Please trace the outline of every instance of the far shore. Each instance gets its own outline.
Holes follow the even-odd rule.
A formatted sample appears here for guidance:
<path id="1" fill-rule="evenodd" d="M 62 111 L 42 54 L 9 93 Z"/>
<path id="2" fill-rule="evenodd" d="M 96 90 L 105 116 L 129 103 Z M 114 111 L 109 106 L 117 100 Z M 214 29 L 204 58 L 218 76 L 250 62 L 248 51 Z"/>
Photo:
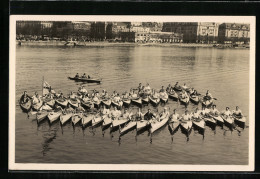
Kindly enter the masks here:
<path id="1" fill-rule="evenodd" d="M 126 46 L 151 46 L 170 47 L 216 47 L 216 44 L 208 44 L 190 43 L 143 43 L 123 42 L 110 42 L 106 41 L 98 42 L 76 42 L 78 43 L 74 45 L 74 43 L 69 43 L 68 45 L 64 45 L 68 42 L 64 41 L 18 41 L 17 39 L 16 43 L 17 45 L 26 46 L 72 46 L 89 47 L 93 46 L 94 47 L 99 47 Z"/>

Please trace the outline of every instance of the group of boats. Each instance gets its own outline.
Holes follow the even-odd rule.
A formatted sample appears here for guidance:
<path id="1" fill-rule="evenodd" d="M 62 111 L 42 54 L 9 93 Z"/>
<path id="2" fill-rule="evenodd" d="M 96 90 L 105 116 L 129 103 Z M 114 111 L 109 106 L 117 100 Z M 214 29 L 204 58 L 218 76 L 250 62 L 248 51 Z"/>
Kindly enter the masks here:
<path id="1" fill-rule="evenodd" d="M 71 120 L 73 126 L 79 124 L 84 128 L 88 126 L 95 127 L 101 125 L 104 130 L 108 128 L 112 131 L 119 130 L 120 134 L 122 135 L 131 130 L 136 129 L 137 132 L 145 130 L 149 130 L 151 134 L 167 124 L 169 124 L 169 128 L 173 133 L 178 129 L 179 125 L 186 133 L 190 132 L 192 128 L 204 131 L 205 125 L 214 126 L 218 125 L 222 126 L 225 125 L 231 129 L 235 128 L 234 121 L 245 126 L 245 118 L 230 116 L 213 115 L 202 116 L 200 121 L 196 119 L 188 120 L 184 120 L 181 118 L 174 118 L 170 117 L 169 112 L 158 115 L 154 118 L 147 120 L 142 119 L 137 121 L 135 115 L 126 117 L 120 116 L 114 117 L 108 114 L 103 114 L 100 109 L 102 105 L 104 109 L 108 109 L 112 106 L 114 106 L 115 110 L 119 110 L 123 107 L 128 108 L 132 104 L 140 107 L 144 104 L 150 104 L 156 106 L 160 103 L 167 103 L 169 98 L 176 101 L 180 101 L 180 103 L 186 105 L 191 102 L 197 105 L 201 102 L 204 107 L 209 108 L 213 103 L 213 98 L 206 98 L 207 96 L 200 98 L 200 94 L 194 93 L 194 89 L 192 88 L 177 86 L 172 87 L 169 85 L 165 91 L 163 87 L 159 92 L 150 88 L 149 83 L 145 88 L 139 84 L 138 88 L 134 89 L 131 89 L 129 93 L 125 92 L 121 97 L 115 91 L 110 97 L 104 89 L 101 94 L 94 89 L 91 95 L 82 85 L 79 89 L 78 92 L 72 93 L 66 98 L 62 93 L 58 94 L 55 93 L 50 89 L 49 93 L 43 97 L 35 97 L 39 100 L 36 102 L 28 96 L 28 100 L 25 102 L 20 101 L 20 105 L 23 111 L 36 114 L 36 118 L 38 123 L 48 118 L 49 123 L 51 124 L 59 120 L 61 125 L 63 125 Z M 43 109 L 45 106 L 49 106 L 48 110 Z"/>

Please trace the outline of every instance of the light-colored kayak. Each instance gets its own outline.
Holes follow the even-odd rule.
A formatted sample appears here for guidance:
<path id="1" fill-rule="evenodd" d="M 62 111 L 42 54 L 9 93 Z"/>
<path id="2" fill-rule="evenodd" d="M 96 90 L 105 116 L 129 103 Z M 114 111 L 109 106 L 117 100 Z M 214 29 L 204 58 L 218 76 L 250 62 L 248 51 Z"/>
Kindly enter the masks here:
<path id="1" fill-rule="evenodd" d="M 106 107 L 110 107 L 112 102 L 112 100 L 110 99 L 103 99 L 102 102 Z"/>
<path id="2" fill-rule="evenodd" d="M 164 103 L 166 103 L 168 100 L 168 95 L 165 93 L 160 93 L 160 100 Z"/>
<path id="3" fill-rule="evenodd" d="M 225 123 L 224 122 L 223 118 L 220 116 L 213 116 L 213 119 L 217 120 L 215 121 L 221 124 Z"/>
<path id="4" fill-rule="evenodd" d="M 129 120 L 130 119 L 119 118 L 114 120 L 113 120 L 111 125 L 110 128 L 112 129 L 120 126 L 128 122 Z"/>
<path id="5" fill-rule="evenodd" d="M 121 129 L 122 128 L 119 129 L 120 133 L 120 134 L 124 134 L 125 132 L 130 131 L 130 130 L 135 128 L 137 124 L 137 122 L 136 121 L 132 121 L 128 123 Z"/>
<path id="6" fill-rule="evenodd" d="M 45 103 L 51 107 L 54 107 L 55 103 L 55 100 L 50 98 L 46 98 L 42 100 L 45 102 L 47 102 Z"/>
<path id="7" fill-rule="evenodd" d="M 82 119 L 83 115 L 84 114 L 81 113 L 77 114 L 73 114 L 72 117 L 72 122 L 74 126 Z"/>
<path id="8" fill-rule="evenodd" d="M 42 99 L 39 103 L 36 103 L 32 105 L 32 108 L 37 111 L 40 109 L 43 104 L 43 103 Z"/>
<path id="9" fill-rule="evenodd" d="M 189 97 L 187 95 L 187 98 L 185 98 L 179 97 L 179 100 L 181 104 L 188 105 L 189 101 Z"/>
<path id="10" fill-rule="evenodd" d="M 52 123 L 60 117 L 61 113 L 61 111 L 56 111 L 58 112 L 51 112 L 48 114 L 48 118 L 50 122 L 51 123 Z"/>
<path id="11" fill-rule="evenodd" d="M 66 107 L 68 103 L 68 100 L 64 99 L 57 99 L 56 102 L 57 104 L 63 107 Z"/>
<path id="12" fill-rule="evenodd" d="M 113 100 L 112 99 L 112 104 L 118 108 L 121 108 L 123 104 L 123 102 L 121 101 L 117 102 Z"/>
<path id="13" fill-rule="evenodd" d="M 237 122 L 244 123 L 245 125 L 246 119 L 245 117 L 240 118 L 242 117 L 235 117 L 234 115 L 234 120 Z"/>
<path id="14" fill-rule="evenodd" d="M 62 125 L 68 121 L 72 116 L 72 113 L 69 113 L 65 114 L 61 114 L 60 119 L 60 121 Z"/>
<path id="15" fill-rule="evenodd" d="M 193 122 L 194 127 L 196 127 L 201 130 L 204 130 L 205 128 L 205 121 L 201 119 L 200 120 L 196 119 L 195 119 L 191 122 Z"/>
<path id="16" fill-rule="evenodd" d="M 160 101 L 160 98 L 154 98 L 150 96 L 149 95 L 150 102 L 154 105 L 158 105 Z"/>
<path id="17" fill-rule="evenodd" d="M 160 121 L 155 121 L 151 122 L 150 134 L 151 133 L 152 133 L 164 126 L 168 121 L 169 120 L 169 116 L 167 113 L 167 115 L 160 117 Z"/>
<path id="18" fill-rule="evenodd" d="M 102 124 L 102 128 L 107 127 L 105 126 L 111 125 L 112 121 L 112 118 L 107 116 L 105 117 L 104 115 L 104 119 Z"/>
<path id="19" fill-rule="evenodd" d="M 93 117 L 92 122 L 92 127 L 93 127 L 101 123 L 104 119 L 104 117 L 99 115 L 97 115 Z"/>
<path id="20" fill-rule="evenodd" d="M 123 98 L 122 100 L 124 105 L 129 106 L 131 103 L 131 99 L 127 98 Z"/>
<path id="21" fill-rule="evenodd" d="M 203 98 L 202 105 L 206 107 L 210 107 L 213 103 L 213 99 L 208 100 L 204 100 Z"/>
<path id="22" fill-rule="evenodd" d="M 36 118 L 38 123 L 42 121 L 42 120 L 46 118 L 49 113 L 48 111 L 39 111 L 38 113 L 37 111 Z"/>
<path id="23" fill-rule="evenodd" d="M 173 122 L 169 123 L 169 127 L 172 134 L 177 130 L 180 124 L 181 123 L 177 120 L 175 121 L 171 121 Z"/>
<path id="24" fill-rule="evenodd" d="M 69 99 L 68 102 L 72 107 L 77 108 L 78 106 L 78 101 L 75 99 Z"/>
<path id="25" fill-rule="evenodd" d="M 137 123 L 136 128 L 137 132 L 145 128 L 150 125 L 150 122 L 146 120 L 140 120 L 142 121 L 137 121 Z"/>
<path id="26" fill-rule="evenodd" d="M 84 108 L 89 109 L 90 109 L 93 103 L 89 100 L 89 101 L 86 102 L 82 101 L 81 103 Z"/>
<path id="27" fill-rule="evenodd" d="M 189 121 L 184 120 L 186 121 L 181 121 L 181 125 L 182 127 L 185 131 L 185 132 L 189 133 L 191 131 L 192 127 L 192 121 L 191 120 Z"/>
<path id="28" fill-rule="evenodd" d="M 190 95 L 189 98 L 190 96 L 190 101 L 194 103 L 194 104 L 198 104 L 200 100 L 198 96 L 196 95 Z"/>
<path id="29" fill-rule="evenodd" d="M 87 115 L 83 115 L 81 120 L 82 124 L 83 127 L 91 123 L 93 118 L 94 118 L 94 115 L 90 114 L 89 115 L 85 116 Z"/>
<path id="30" fill-rule="evenodd" d="M 142 105 L 142 100 L 139 96 L 139 98 L 133 98 L 132 101 L 133 103 L 139 105 L 139 106 Z"/>
<path id="31" fill-rule="evenodd" d="M 203 118 L 205 122 L 209 125 L 216 125 L 217 124 L 216 121 L 217 120 L 215 120 L 211 117 L 205 117 Z"/>
<path id="32" fill-rule="evenodd" d="M 149 97 L 147 96 L 143 98 L 142 97 L 142 102 L 148 104 L 149 102 Z"/>
<path id="33" fill-rule="evenodd" d="M 101 101 L 99 100 L 95 101 L 93 101 L 94 105 L 95 108 L 99 108 L 101 103 Z"/>
<path id="34" fill-rule="evenodd" d="M 178 98 L 179 98 L 177 93 L 176 92 L 174 93 L 168 93 L 169 98 L 170 98 L 174 100 L 178 100 Z"/>
<path id="35" fill-rule="evenodd" d="M 223 119 L 225 124 L 229 126 L 230 128 L 233 124 L 234 120 L 232 117 L 228 116 L 229 117 L 221 116 Z"/>

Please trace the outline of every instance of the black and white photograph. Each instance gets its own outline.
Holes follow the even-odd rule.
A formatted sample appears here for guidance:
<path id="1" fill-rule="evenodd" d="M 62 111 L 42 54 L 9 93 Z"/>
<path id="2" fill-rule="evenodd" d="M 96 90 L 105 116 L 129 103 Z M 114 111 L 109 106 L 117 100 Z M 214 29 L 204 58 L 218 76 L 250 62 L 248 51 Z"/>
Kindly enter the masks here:
<path id="1" fill-rule="evenodd" d="M 10 22 L 9 125 L 9 170 L 53 170 L 160 171 L 254 171 L 255 90 L 255 17 L 251 16 L 89 16 L 58 16 L 10 15 Z"/>

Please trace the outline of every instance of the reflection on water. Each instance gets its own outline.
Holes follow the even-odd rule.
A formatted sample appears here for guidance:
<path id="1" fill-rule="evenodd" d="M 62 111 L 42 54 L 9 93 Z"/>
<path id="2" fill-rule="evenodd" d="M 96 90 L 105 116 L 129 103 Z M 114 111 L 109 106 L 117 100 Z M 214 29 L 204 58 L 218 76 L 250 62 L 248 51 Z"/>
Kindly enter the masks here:
<path id="1" fill-rule="evenodd" d="M 177 81 L 181 84 L 185 83 L 197 89 L 199 93 L 204 94 L 208 88 L 215 98 L 215 102 L 219 110 L 223 110 L 227 105 L 233 110 L 237 104 L 248 117 L 248 103 L 249 49 L 225 49 L 203 48 L 153 47 L 91 47 L 87 48 L 45 47 L 35 47 L 17 46 L 16 52 L 16 102 L 25 89 L 30 95 L 37 91 L 41 94 L 42 76 L 57 91 L 61 91 L 65 94 L 77 90 L 81 82 L 75 82 L 67 79 L 68 76 L 85 73 L 103 79 L 103 83 L 99 85 L 95 84 L 85 84 L 88 90 L 100 90 L 105 89 L 110 93 L 115 90 L 121 93 L 133 87 L 137 87 L 140 82 L 144 84 L 149 83 L 151 87 L 158 89 L 169 84 L 173 84 Z M 16 110 L 16 162 L 65 163 L 127 163 L 198 164 L 246 164 L 248 160 L 248 128 L 243 129 L 238 126 L 232 131 L 227 126 L 206 126 L 204 133 L 192 129 L 189 134 L 184 133 L 179 128 L 172 135 L 166 126 L 150 136 L 146 129 L 137 133 L 135 129 L 120 137 L 119 130 L 110 133 L 110 128 L 103 129 L 99 126 L 93 128 L 89 126 L 82 129 L 81 125 L 72 126 L 70 121 L 62 126 L 57 122 L 50 125 L 46 119 L 38 125 L 34 115 L 27 119 L 27 115 L 17 105 Z M 169 99 L 167 104 L 155 107 L 151 105 L 143 106 L 141 110 L 144 114 L 148 108 L 155 112 L 160 112 L 165 107 L 169 107 L 171 111 L 176 108 L 179 114 L 183 114 L 186 108 L 191 113 L 198 106 L 191 103 L 187 106 L 182 105 L 178 102 Z M 135 106 L 130 106 L 130 110 L 134 113 L 139 109 Z"/>

